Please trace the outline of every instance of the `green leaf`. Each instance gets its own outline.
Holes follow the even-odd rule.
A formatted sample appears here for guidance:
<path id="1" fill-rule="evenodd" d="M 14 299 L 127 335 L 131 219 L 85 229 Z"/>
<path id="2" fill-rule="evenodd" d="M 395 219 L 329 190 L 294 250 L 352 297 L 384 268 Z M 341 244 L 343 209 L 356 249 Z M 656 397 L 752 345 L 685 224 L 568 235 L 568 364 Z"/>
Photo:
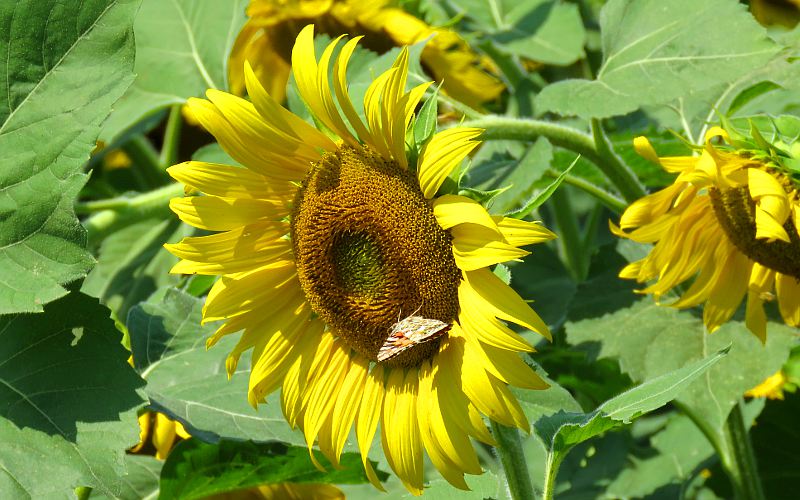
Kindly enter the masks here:
<path id="1" fill-rule="evenodd" d="M 109 498 L 114 498 L 122 500 L 130 500 L 153 499 L 157 498 L 159 493 L 159 483 L 161 470 L 164 462 L 151 456 L 126 454 L 124 458 L 127 472 L 122 479 L 122 489 L 112 497 L 93 491 L 91 497 L 94 500 Z"/>
<path id="2" fill-rule="evenodd" d="M 708 421 L 712 428 L 720 429 L 732 407 L 744 392 L 778 370 L 788 357 L 791 346 L 796 344 L 793 330 L 781 324 L 769 323 L 767 343 L 763 344 L 739 322 L 731 321 L 710 335 L 705 332 L 701 319 L 689 312 L 656 305 L 651 299 L 639 300 L 631 306 L 608 313 L 609 308 L 603 307 L 602 298 L 579 292 L 573 304 L 575 311 L 590 309 L 581 319 L 566 323 L 568 342 L 585 348 L 600 358 L 614 358 L 618 360 L 623 371 L 629 374 L 634 381 L 644 381 L 682 367 L 732 343 L 730 354 L 705 373 L 701 380 L 694 381 L 677 401 Z M 584 307 L 585 299 L 593 299 L 595 304 L 592 308 Z"/>
<path id="3" fill-rule="evenodd" d="M 600 17 L 604 61 L 595 80 L 568 80 L 548 86 L 538 96 L 536 102 L 537 110 L 590 118 L 599 118 L 627 114 L 644 105 L 666 103 L 683 96 L 692 94 L 717 85 L 735 81 L 776 53 L 778 48 L 766 35 L 765 29 L 757 24 L 744 5 L 726 0 L 709 0 L 699 4 L 692 0 L 676 0 L 668 2 L 657 0 L 613 0 L 605 5 Z"/>
<path id="4" fill-rule="evenodd" d="M 203 96 L 207 88 L 227 89 L 228 58 L 237 35 L 245 20 L 245 0 L 235 0 L 227 2 L 180 0 L 144 0 L 135 22 L 136 50 L 136 80 L 128 91 L 115 106 L 115 111 L 104 125 L 100 138 L 109 143 L 121 133 L 145 117 L 171 105 L 184 103 L 188 98 Z"/>
<path id="5" fill-rule="evenodd" d="M 63 285 L 84 276 L 95 261 L 86 251 L 86 233 L 76 219 L 72 205 L 87 177 L 79 171 L 94 148 L 100 125 L 132 80 L 133 55 L 132 20 L 138 0 L 88 0 L 84 1 L 22 0 L 0 4 L 0 56 L 6 69 L 0 73 L 0 223 L 0 314 L 20 312 L 41 312 L 43 305 L 67 294 Z"/>
<path id="6" fill-rule="evenodd" d="M 487 471 L 478 476 L 465 475 L 465 480 L 470 489 L 469 491 L 464 491 L 456 489 L 445 480 L 440 478 L 433 479 L 429 482 L 424 491 L 425 496 L 432 499 L 441 500 L 473 500 L 502 499 L 509 498 L 505 488 L 504 479 L 491 471 Z M 410 499 L 420 498 L 407 491 L 404 491 L 395 498 Z M 375 498 L 374 494 L 369 498 Z"/>
<path id="7" fill-rule="evenodd" d="M 552 196 L 555 191 L 562 183 L 567 176 L 578 161 L 580 157 L 578 157 L 552 182 L 543 190 L 534 196 L 521 208 L 506 215 L 509 217 L 518 218 L 523 218 L 538 208 Z"/>
<path id="8" fill-rule="evenodd" d="M 427 98 L 416 117 L 413 126 L 413 131 L 415 143 L 418 147 L 426 143 L 434 134 L 437 128 L 438 112 L 438 97 L 439 87 L 437 86 L 434 90 L 433 94 Z"/>
<path id="9" fill-rule="evenodd" d="M 0 317 L 0 498 L 61 498 L 78 486 L 89 486 L 110 496 L 116 496 L 123 488 L 124 450 L 138 441 L 137 410 L 144 402 L 137 390 L 144 384 L 127 363 L 128 353 L 120 343 L 121 335 L 109 318 L 109 311 L 95 299 L 75 292 L 45 306 L 43 314 Z"/>
<path id="10" fill-rule="evenodd" d="M 180 291 L 168 288 L 160 290 L 147 301 L 131 309 L 127 321 L 135 367 L 148 383 L 146 390 L 153 408 L 181 421 L 193 435 L 208 441 L 215 441 L 221 438 L 250 439 L 256 441 L 279 440 L 296 444 L 305 444 L 301 433 L 291 430 L 282 415 L 279 402 L 273 399 L 255 411 L 246 400 L 250 360 L 248 354 L 242 357 L 237 371 L 229 382 L 226 375 L 225 359 L 237 340 L 237 335 L 228 336 L 208 351 L 204 342 L 220 324 L 200 325 L 203 301 Z"/>
<path id="11" fill-rule="evenodd" d="M 548 65 L 565 66 L 572 64 L 585 56 L 583 48 L 586 35 L 578 6 L 574 4 L 555 0 L 531 0 L 524 2 L 502 2 L 508 5 L 502 28 L 493 33 L 491 38 L 503 51 Z"/>
<path id="12" fill-rule="evenodd" d="M 739 111 L 744 106 L 762 95 L 774 90 L 783 88 L 777 83 L 770 81 L 762 81 L 750 86 L 739 92 L 728 107 L 727 114 L 732 115 Z"/>
<path id="13" fill-rule="evenodd" d="M 535 190 L 542 188 L 546 185 L 543 178 L 552 161 L 553 155 L 552 145 L 545 138 L 539 138 L 531 147 L 519 153 L 501 148 L 484 152 L 483 149 L 490 149 L 494 142 L 485 144 L 479 153 L 482 157 L 482 161 L 475 160 L 475 164 L 468 170 L 468 182 L 472 187 L 488 190 L 500 187 L 507 189 L 494 198 L 490 207 L 492 213 L 506 213 L 519 208 L 530 198 Z"/>
<path id="14" fill-rule="evenodd" d="M 651 494 L 659 489 L 671 484 L 682 485 L 690 480 L 696 473 L 696 469 L 713 457 L 714 451 L 711 445 L 699 429 L 688 417 L 681 415 L 672 415 L 664 429 L 650 438 L 651 447 L 643 457 L 632 457 L 631 466 L 623 470 L 605 490 L 612 497 L 625 496 L 639 498 Z"/>
<path id="15" fill-rule="evenodd" d="M 561 412 L 539 419 L 534 426 L 536 433 L 548 446 L 551 452 L 557 455 L 566 453 L 573 446 L 612 428 L 627 424 L 638 417 L 663 406 L 672 400 L 691 383 L 727 354 L 728 350 L 722 350 L 706 358 L 650 380 L 607 401 L 590 414 Z"/>
<path id="16" fill-rule="evenodd" d="M 188 500 L 262 485 L 288 482 L 297 483 L 334 483 L 355 484 L 368 482 L 358 453 L 344 453 L 341 458 L 341 469 L 330 468 L 324 472 L 317 469 L 310 460 L 307 447 L 291 446 L 277 442 L 259 443 L 236 441 L 224 441 L 214 444 L 206 444 L 194 438 L 182 442 L 173 449 L 165 462 L 161 477 L 160 500 L 177 499 Z M 380 471 L 376 471 L 380 478 L 385 479 L 388 475 Z"/>
<path id="17" fill-rule="evenodd" d="M 507 0 L 455 0 L 450 3 L 461 13 L 474 22 L 476 30 L 489 33 L 489 37 L 500 50 L 549 65 L 570 65 L 585 56 L 583 49 L 586 34 L 577 5 L 571 3 L 554 0 L 529 0 L 522 2 Z"/>
<path id="18" fill-rule="evenodd" d="M 181 224 L 177 218 L 172 220 L 161 220 L 155 218 L 142 221 L 113 233 L 103 241 L 100 247 L 97 264 L 84 280 L 81 290 L 85 293 L 97 297 L 114 311 L 119 318 L 125 318 L 130 308 L 136 304 L 147 299 L 159 287 L 176 284 L 179 280 L 178 276 L 169 274 L 169 270 L 178 260 L 163 248 L 164 243 L 175 243 L 181 238 L 189 235 L 191 229 Z"/>

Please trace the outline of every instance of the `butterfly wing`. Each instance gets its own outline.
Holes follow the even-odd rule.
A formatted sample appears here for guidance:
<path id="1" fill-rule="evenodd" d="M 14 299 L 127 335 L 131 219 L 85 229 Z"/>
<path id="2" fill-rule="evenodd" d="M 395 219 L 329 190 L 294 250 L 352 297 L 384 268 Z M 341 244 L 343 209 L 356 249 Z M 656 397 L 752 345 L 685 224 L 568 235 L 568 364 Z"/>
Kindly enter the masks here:
<path id="1" fill-rule="evenodd" d="M 380 349 L 377 358 L 379 362 L 390 359 L 413 346 L 433 340 L 441 336 L 449 330 L 452 325 L 437 320 L 416 316 L 410 316 L 394 324 L 386 341 Z"/>

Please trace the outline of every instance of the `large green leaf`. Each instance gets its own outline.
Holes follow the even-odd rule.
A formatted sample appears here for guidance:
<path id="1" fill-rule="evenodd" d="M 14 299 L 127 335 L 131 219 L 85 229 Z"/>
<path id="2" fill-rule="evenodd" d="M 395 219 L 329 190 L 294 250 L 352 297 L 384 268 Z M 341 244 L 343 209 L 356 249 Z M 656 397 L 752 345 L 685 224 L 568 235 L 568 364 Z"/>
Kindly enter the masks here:
<path id="1" fill-rule="evenodd" d="M 706 419 L 715 428 L 721 428 L 731 409 L 746 390 L 754 386 L 779 369 L 788 357 L 790 348 L 797 343 L 795 331 L 783 325 L 768 323 L 768 338 L 765 346 L 739 322 L 730 322 L 712 334 L 706 334 L 701 319 L 689 312 L 656 305 L 650 298 L 637 301 L 631 306 L 600 316 L 567 323 L 566 327 L 569 343 L 582 345 L 598 357 L 609 357 L 618 359 L 622 370 L 630 375 L 634 381 L 644 381 L 682 367 L 732 343 L 731 352 L 683 392 L 678 401 Z M 579 293 L 573 306 L 579 309 L 583 296 Z"/>
<path id="2" fill-rule="evenodd" d="M 115 498 L 121 500 L 132 500 L 153 499 L 158 498 L 160 474 L 164 462 L 151 456 L 127 454 L 124 458 L 127 472 L 122 479 L 122 489 L 112 497 L 93 491 L 91 496 L 92 500 L 96 500 L 108 498 Z"/>
<path id="3" fill-rule="evenodd" d="M 62 285 L 82 277 L 92 267 L 93 259 L 85 250 L 86 234 L 76 218 L 72 207 L 75 197 L 87 178 L 79 171 L 94 147 L 101 123 L 110 112 L 111 107 L 132 81 L 133 55 L 132 19 L 139 0 L 22 0 L 0 3 L 0 56 L 5 68 L 0 74 L 0 217 L 0 314 L 19 312 L 41 312 L 42 305 L 65 295 L 67 291 Z"/>
<path id="4" fill-rule="evenodd" d="M 600 17 L 604 61 L 595 80 L 568 80 L 548 86 L 537 96 L 537 110 L 584 117 L 604 117 L 626 114 L 648 104 L 663 104 L 717 85 L 735 81 L 754 67 L 759 67 L 779 49 L 767 37 L 765 31 L 746 10 L 746 6 L 732 0 L 707 0 L 701 3 L 691 0 L 675 0 L 668 2 L 657 0 L 611 0 L 604 8 Z"/>
<path id="5" fill-rule="evenodd" d="M 247 403 L 249 356 L 243 356 L 237 371 L 229 382 L 225 369 L 225 358 L 238 339 L 233 335 L 221 341 L 210 350 L 206 350 L 205 342 L 219 324 L 200 325 L 202 300 L 175 289 L 162 289 L 145 302 L 131 309 L 127 323 L 136 368 L 148 383 L 146 391 L 151 401 L 151 406 L 186 424 L 192 434 L 206 440 L 213 441 L 223 438 L 250 439 L 256 441 L 279 440 L 296 444 L 304 444 L 303 435 L 290 429 L 281 412 L 280 403 L 272 398 L 257 411 Z"/>
<path id="6" fill-rule="evenodd" d="M 510 0 L 455 0 L 450 3 L 475 24 L 474 28 L 479 31 L 486 32 L 500 50 L 550 65 L 569 65 L 584 56 L 583 47 L 585 40 L 585 31 L 577 5 L 557 0 L 529 0 L 522 2 Z"/>
<path id="7" fill-rule="evenodd" d="M 359 454 L 345 452 L 340 459 L 340 468 L 327 467 L 326 471 L 318 470 L 309 458 L 308 449 L 302 446 L 289 446 L 280 442 L 257 443 L 245 441 L 221 441 L 215 444 L 206 444 L 194 438 L 178 444 L 169 455 L 162 471 L 159 498 L 164 500 L 205 498 L 211 495 L 250 488 L 265 484 L 286 483 L 340 483 L 349 484 L 366 483 L 367 479 Z M 386 478 L 387 474 L 377 470 L 379 477 Z"/>
<path id="8" fill-rule="evenodd" d="M 718 352 L 706 358 L 650 380 L 605 402 L 593 412 L 587 414 L 562 411 L 539 419 L 534 426 L 537 434 L 548 447 L 549 451 L 557 455 L 566 453 L 574 446 L 612 428 L 629 423 L 640 416 L 663 406 L 674 399 L 693 382 L 728 353 L 727 349 Z"/>
<path id="9" fill-rule="evenodd" d="M 103 129 L 101 138 L 109 143 L 122 132 L 146 116 L 170 105 L 184 103 L 188 97 L 203 96 L 207 88 L 227 89 L 227 63 L 233 43 L 245 19 L 244 9 L 247 0 L 235 0 L 227 2 L 182 0 L 144 0 L 135 21 L 136 47 L 136 80 L 126 94 L 121 98 Z"/>
<path id="10" fill-rule="evenodd" d="M 77 486 L 89 486 L 110 496 L 116 496 L 123 488 L 124 450 L 138 442 L 137 410 L 145 403 L 137 391 L 144 384 L 127 363 L 128 353 L 120 343 L 121 335 L 109 318 L 109 311 L 94 298 L 75 292 L 45 306 L 43 315 L 6 316 L 0 319 L 0 498 L 64 498 Z"/>

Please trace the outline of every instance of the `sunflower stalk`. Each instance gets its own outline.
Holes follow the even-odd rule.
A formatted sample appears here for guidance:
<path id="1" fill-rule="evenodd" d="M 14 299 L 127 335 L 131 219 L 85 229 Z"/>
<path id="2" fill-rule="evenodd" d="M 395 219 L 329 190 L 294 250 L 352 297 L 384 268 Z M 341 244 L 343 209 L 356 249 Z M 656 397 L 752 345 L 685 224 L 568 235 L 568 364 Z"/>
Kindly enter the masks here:
<path id="1" fill-rule="evenodd" d="M 182 122 L 181 105 L 173 105 L 168 116 L 164 136 L 163 145 L 159 159 L 160 169 L 165 170 L 176 162 L 178 158 L 178 151 L 182 127 Z"/>
<path id="2" fill-rule="evenodd" d="M 534 490 L 529 476 L 527 464 L 519 432 L 516 428 L 508 427 L 491 421 L 492 433 L 498 443 L 496 448 L 505 474 L 510 494 L 513 500 L 526 500 L 534 498 Z"/>
<path id="3" fill-rule="evenodd" d="M 577 219 L 567 192 L 561 189 L 555 191 L 551 197 L 552 205 L 552 213 L 559 231 L 558 245 L 571 275 L 576 282 L 582 281 L 585 277 L 588 267 L 586 260 L 587 254 L 584 250 L 583 241 Z"/>
<path id="4" fill-rule="evenodd" d="M 148 139 L 143 136 L 139 135 L 131 139 L 122 146 L 123 151 L 130 157 L 133 163 L 132 168 L 135 176 L 141 179 L 144 188 L 153 188 L 162 185 L 167 181 L 168 177 L 166 173 L 161 167 L 161 161 L 158 153 Z"/>
<path id="5" fill-rule="evenodd" d="M 96 246 L 112 233 L 132 224 L 152 217 L 161 216 L 166 217 L 169 213 L 169 203 L 170 199 L 184 195 L 184 187 L 179 184 L 172 184 L 132 197 L 122 197 L 104 200 L 76 204 L 76 213 L 91 213 L 92 215 L 83 222 L 88 234 L 88 243 L 90 247 Z"/>
<path id="6" fill-rule="evenodd" d="M 616 187 L 627 202 L 631 202 L 645 195 L 645 191 L 635 175 L 613 150 L 599 124 L 592 126 L 593 134 L 589 135 L 576 129 L 547 121 L 531 119 L 519 119 L 492 115 L 488 115 L 481 118 L 464 122 L 461 126 L 485 129 L 482 140 L 509 140 L 532 141 L 539 137 L 545 137 L 554 145 L 576 152 L 595 164 Z"/>
<path id="7" fill-rule="evenodd" d="M 737 498 L 743 500 L 764 500 L 765 498 L 752 446 L 742 410 L 743 402 L 741 398 L 730 412 L 723 427 L 723 434 L 728 452 L 726 457 L 723 457 L 723 466 L 731 481 L 737 494 Z"/>

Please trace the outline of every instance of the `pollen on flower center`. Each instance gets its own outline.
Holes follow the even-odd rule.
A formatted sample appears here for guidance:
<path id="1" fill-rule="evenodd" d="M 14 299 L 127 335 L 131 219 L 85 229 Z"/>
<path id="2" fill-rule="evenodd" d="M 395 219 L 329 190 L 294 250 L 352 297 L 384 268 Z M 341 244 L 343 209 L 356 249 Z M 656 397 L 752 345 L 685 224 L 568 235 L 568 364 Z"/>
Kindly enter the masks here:
<path id="1" fill-rule="evenodd" d="M 452 238 L 438 223 L 413 174 L 366 148 L 357 149 L 347 146 L 326 155 L 314 166 L 298 191 L 291 219 L 291 234 L 300 284 L 314 311 L 324 319 L 336 335 L 364 356 L 374 360 L 397 319 L 413 314 L 450 323 L 457 319 L 460 273 L 452 253 Z M 386 363 L 404 366 L 416 365 L 436 352 L 439 343 L 431 342 L 410 348 Z"/>
<path id="2" fill-rule="evenodd" d="M 735 246 L 750 259 L 778 272 L 800 279 L 800 238 L 791 220 L 787 220 L 783 226 L 791 241 L 785 242 L 780 240 L 769 242 L 765 240 L 756 238 L 755 205 L 749 194 L 747 186 L 722 190 L 718 188 L 708 189 L 716 217 L 728 237 Z"/>

